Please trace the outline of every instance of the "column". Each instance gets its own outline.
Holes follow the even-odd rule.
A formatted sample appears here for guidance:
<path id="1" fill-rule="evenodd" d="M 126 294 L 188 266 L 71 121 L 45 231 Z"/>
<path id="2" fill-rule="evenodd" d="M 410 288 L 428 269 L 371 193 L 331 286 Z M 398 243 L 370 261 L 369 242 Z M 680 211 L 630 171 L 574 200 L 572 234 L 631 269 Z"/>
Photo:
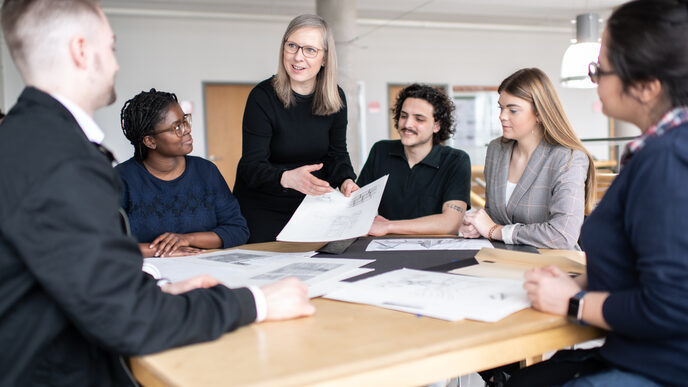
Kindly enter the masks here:
<path id="1" fill-rule="evenodd" d="M 348 149 L 355 171 L 359 170 L 365 160 L 360 160 L 359 118 L 357 73 L 355 67 L 357 49 L 351 41 L 357 36 L 356 17 L 356 0 L 316 0 L 316 13 L 326 20 L 333 32 L 338 58 L 338 82 L 346 94 L 348 113 L 347 141 Z"/>

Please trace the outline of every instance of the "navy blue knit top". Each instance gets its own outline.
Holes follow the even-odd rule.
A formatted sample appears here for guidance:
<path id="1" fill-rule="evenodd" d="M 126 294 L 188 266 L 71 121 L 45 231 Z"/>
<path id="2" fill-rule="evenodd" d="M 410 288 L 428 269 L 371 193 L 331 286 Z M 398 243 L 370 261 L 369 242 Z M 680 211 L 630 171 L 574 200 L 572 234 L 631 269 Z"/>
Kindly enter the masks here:
<path id="1" fill-rule="evenodd" d="M 156 237 L 166 232 L 183 233 L 202 232 L 213 231 L 222 239 L 224 248 L 245 244 L 250 234 L 246 222 L 240 211 L 239 205 L 216 166 L 207 160 L 193 156 L 186 156 L 186 169 L 178 178 L 169 181 L 161 180 L 149 173 L 143 165 L 132 158 L 116 166 L 123 184 L 122 206 L 130 220 L 132 233 L 140 243 L 152 242 Z"/>

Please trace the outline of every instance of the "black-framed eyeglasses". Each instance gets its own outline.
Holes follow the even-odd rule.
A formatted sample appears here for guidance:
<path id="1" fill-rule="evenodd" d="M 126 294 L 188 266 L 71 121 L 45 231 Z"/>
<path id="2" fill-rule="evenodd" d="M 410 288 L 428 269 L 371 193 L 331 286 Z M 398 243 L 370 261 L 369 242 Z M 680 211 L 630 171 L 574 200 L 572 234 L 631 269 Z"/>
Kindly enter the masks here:
<path id="1" fill-rule="evenodd" d="M 290 54 L 296 54 L 300 48 L 304 56 L 308 58 L 313 58 L 317 57 L 320 51 L 325 49 L 318 48 L 311 46 L 301 46 L 295 43 L 287 40 L 284 44 L 284 51 Z"/>
<path id="2" fill-rule="evenodd" d="M 149 134 L 151 135 L 155 135 L 166 132 L 170 131 L 174 131 L 174 132 L 178 137 L 182 137 L 191 130 L 192 117 L 190 113 L 189 114 L 185 114 L 180 122 L 169 128 L 156 131 Z"/>
<path id="3" fill-rule="evenodd" d="M 615 72 L 613 71 L 605 71 L 600 69 L 600 64 L 597 62 L 591 62 L 588 67 L 588 75 L 591 81 L 596 84 L 599 82 L 600 77 L 607 75 L 615 74 Z"/>

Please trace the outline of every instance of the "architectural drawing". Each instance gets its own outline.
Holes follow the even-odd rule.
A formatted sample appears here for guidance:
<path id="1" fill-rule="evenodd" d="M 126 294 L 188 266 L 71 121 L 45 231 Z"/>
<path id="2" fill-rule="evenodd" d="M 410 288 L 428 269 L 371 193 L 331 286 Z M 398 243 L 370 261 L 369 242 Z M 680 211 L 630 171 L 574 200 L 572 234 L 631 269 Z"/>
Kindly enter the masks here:
<path id="1" fill-rule="evenodd" d="M 493 247 L 491 243 L 484 239 L 472 239 L 450 238 L 443 239 L 435 238 L 407 238 L 403 239 L 376 239 L 370 242 L 366 248 L 366 251 L 384 251 L 407 250 L 479 250 L 483 247 Z"/>

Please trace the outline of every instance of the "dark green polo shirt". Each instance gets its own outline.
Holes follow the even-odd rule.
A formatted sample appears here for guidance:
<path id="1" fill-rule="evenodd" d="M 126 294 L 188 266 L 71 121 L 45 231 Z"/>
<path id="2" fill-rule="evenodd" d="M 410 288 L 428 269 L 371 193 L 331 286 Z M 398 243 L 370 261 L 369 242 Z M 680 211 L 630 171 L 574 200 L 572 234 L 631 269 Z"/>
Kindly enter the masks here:
<path id="1" fill-rule="evenodd" d="M 378 212 L 382 216 L 391 220 L 411 219 L 441 213 L 443 203 L 452 200 L 464 201 L 470 207 L 470 186 L 471 170 L 469 156 L 462 150 L 440 145 L 433 146 L 431 152 L 420 162 L 410 168 L 400 140 L 384 140 L 376 143 L 373 147 L 357 181 L 361 187 L 387 174 L 389 176 Z"/>

